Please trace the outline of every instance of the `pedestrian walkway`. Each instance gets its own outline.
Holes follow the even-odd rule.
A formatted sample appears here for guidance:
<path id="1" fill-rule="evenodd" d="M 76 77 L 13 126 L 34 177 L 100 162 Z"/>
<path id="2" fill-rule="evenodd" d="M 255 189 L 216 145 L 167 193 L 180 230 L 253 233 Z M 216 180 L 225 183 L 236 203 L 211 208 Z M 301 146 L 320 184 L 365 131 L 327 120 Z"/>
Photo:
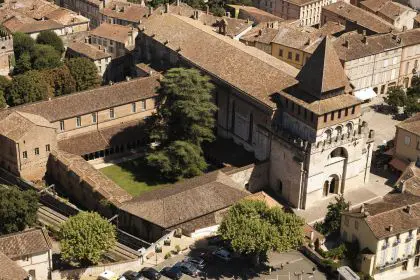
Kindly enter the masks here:
<path id="1" fill-rule="evenodd" d="M 94 160 L 88 161 L 95 169 L 100 169 L 113 165 L 128 161 L 133 160 L 140 157 L 144 155 L 144 153 L 142 152 L 136 152 L 134 153 L 126 154 L 126 155 L 111 159 L 109 158 L 99 158 Z"/>

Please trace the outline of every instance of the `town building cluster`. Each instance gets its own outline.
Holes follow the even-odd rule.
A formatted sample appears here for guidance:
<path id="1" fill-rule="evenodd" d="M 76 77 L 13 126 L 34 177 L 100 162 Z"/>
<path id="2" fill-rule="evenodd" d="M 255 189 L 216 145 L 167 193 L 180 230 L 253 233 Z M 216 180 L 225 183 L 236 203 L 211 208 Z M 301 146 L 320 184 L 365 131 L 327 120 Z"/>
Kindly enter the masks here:
<path id="1" fill-rule="evenodd" d="M 419 77 L 420 43 L 420 20 L 415 4 L 386 0 L 346 1 L 324 0 L 275 0 L 253 1 L 254 7 L 229 5 L 225 16 L 215 16 L 208 10 L 197 10 L 179 1 L 154 8 L 143 3 L 137 4 L 119 0 L 63 0 L 53 3 L 42 0 L 5 1 L 0 7 L 0 74 L 6 77 L 14 68 L 13 33 L 22 32 L 34 38 L 42 31 L 51 30 L 62 38 L 66 49 L 65 58 L 84 57 L 94 62 L 102 81 L 101 87 L 0 110 L 0 167 L 10 175 L 34 182 L 45 180 L 59 188 L 84 209 L 96 211 L 109 218 L 119 215 L 119 228 L 149 242 L 156 242 L 168 232 L 180 229 L 188 236 L 200 236 L 205 232 L 214 233 L 226 210 L 241 199 L 258 196 L 267 197 L 266 190 L 296 213 L 319 211 L 331 198 L 372 188 L 371 173 L 377 149 L 376 134 L 381 132 L 363 116 L 377 100 L 384 98 L 395 86 L 407 91 Z M 94 167 L 91 162 L 126 156 L 144 150 L 146 143 L 145 121 L 156 112 L 160 82 L 165 71 L 174 67 L 194 68 L 209 77 L 215 87 L 213 99 L 218 108 L 215 116 L 217 137 L 230 140 L 254 156 L 252 165 L 221 169 L 134 197 Z M 418 270 L 420 262 L 420 112 L 397 124 L 393 147 L 387 151 L 389 166 L 400 178 L 395 182 L 395 190 L 372 202 L 360 201 L 342 214 L 340 236 L 346 242 L 358 241 L 361 251 L 360 271 L 372 276 Z M 12 279 L 24 279 L 36 270 L 36 279 L 49 279 L 48 272 L 51 268 L 51 244 L 44 230 L 32 230 L 9 236 L 0 236 L 0 272 Z M 314 230 L 308 226 L 309 241 L 313 241 Z M 25 245 L 26 239 L 36 240 L 34 246 Z M 12 242 L 23 249 L 10 248 Z M 34 258 L 41 261 L 33 267 Z M 321 217 L 306 222 L 312 223 Z"/>

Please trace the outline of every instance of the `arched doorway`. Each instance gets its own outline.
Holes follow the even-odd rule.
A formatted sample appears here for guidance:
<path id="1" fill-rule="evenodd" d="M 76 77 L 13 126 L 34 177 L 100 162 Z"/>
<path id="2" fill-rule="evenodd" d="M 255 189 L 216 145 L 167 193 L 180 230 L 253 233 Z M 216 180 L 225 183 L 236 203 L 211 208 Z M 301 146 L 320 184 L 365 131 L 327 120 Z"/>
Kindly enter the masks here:
<path id="1" fill-rule="evenodd" d="M 329 176 L 325 182 L 324 183 L 323 192 L 323 196 L 326 197 L 332 194 L 339 194 L 340 190 L 340 181 L 338 175 L 334 174 L 334 175 Z"/>

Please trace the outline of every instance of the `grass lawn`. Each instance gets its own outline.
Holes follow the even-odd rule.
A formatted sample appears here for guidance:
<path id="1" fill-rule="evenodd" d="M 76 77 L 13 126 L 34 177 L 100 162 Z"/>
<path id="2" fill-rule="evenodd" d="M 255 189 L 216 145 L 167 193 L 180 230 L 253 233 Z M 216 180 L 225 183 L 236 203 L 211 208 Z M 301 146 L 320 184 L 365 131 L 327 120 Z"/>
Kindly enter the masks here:
<path id="1" fill-rule="evenodd" d="M 138 196 L 148 191 L 155 190 L 162 187 L 166 184 L 171 183 L 163 179 L 152 169 L 147 166 L 145 162 L 144 158 L 139 158 L 134 160 L 125 162 L 100 169 L 100 171 L 117 184 L 124 189 L 133 196 Z"/>

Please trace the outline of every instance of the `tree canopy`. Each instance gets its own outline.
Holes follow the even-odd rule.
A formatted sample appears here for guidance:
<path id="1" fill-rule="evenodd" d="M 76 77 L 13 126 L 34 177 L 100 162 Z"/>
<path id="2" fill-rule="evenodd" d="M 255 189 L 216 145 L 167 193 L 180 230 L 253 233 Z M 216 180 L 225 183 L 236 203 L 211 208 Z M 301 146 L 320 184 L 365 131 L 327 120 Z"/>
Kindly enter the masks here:
<path id="1" fill-rule="evenodd" d="M 76 84 L 76 90 L 81 91 L 91 89 L 99 86 L 100 82 L 96 65 L 89 59 L 80 57 L 81 58 L 72 58 L 66 61 L 66 65 L 67 65 L 69 69 L 71 74 L 75 80 Z"/>
<path id="2" fill-rule="evenodd" d="M 349 208 L 349 204 L 341 194 L 340 196 L 335 198 L 335 202 L 330 202 L 327 208 L 327 213 L 325 217 L 324 222 L 320 224 L 316 227 L 320 232 L 327 235 L 331 234 L 334 235 L 338 235 L 340 231 L 341 223 L 341 214 Z"/>
<path id="3" fill-rule="evenodd" d="M 208 77 L 202 75 L 196 69 L 174 68 L 167 72 L 161 82 L 160 92 L 157 102 L 157 114 L 152 118 L 153 122 L 150 129 L 150 137 L 152 141 L 156 141 L 159 145 L 157 151 L 153 151 L 147 155 L 148 164 L 160 171 L 163 176 L 171 180 L 195 176 L 200 174 L 208 167 L 202 154 L 201 145 L 203 141 L 210 141 L 214 140 L 213 130 L 215 123 L 214 114 L 217 108 L 211 101 L 213 86 L 210 82 Z"/>
<path id="4" fill-rule="evenodd" d="M 387 96 L 386 101 L 390 106 L 395 108 L 404 106 L 406 102 L 407 97 L 406 94 L 401 86 L 396 86 L 398 87 L 393 87 L 389 89 L 387 93 L 388 94 L 388 98 Z"/>
<path id="5" fill-rule="evenodd" d="M 25 52 L 20 55 L 20 57 L 16 60 L 16 64 L 13 70 L 13 71 L 15 75 L 22 74 L 32 69 L 31 56 L 28 52 Z"/>
<path id="6" fill-rule="evenodd" d="M 7 103 L 11 106 L 47 99 L 51 94 L 51 88 L 45 80 L 41 72 L 35 71 L 29 71 L 25 73 L 14 77 L 11 85 L 6 95 Z"/>
<path id="7" fill-rule="evenodd" d="M 52 46 L 59 54 L 61 54 L 65 51 L 64 46 L 62 39 L 53 31 L 49 30 L 45 31 L 41 31 L 38 35 L 36 41 L 37 44 L 41 44 L 48 45 Z"/>
<path id="8" fill-rule="evenodd" d="M 202 156 L 202 152 L 200 147 L 185 141 L 174 141 L 162 150 L 160 150 L 150 154 L 147 158 L 149 165 L 160 171 L 165 178 L 175 181 L 182 178 L 190 178 L 201 174 L 207 167 L 207 163 Z"/>
<path id="9" fill-rule="evenodd" d="M 6 234 L 24 230 L 28 226 L 32 226 L 36 221 L 36 215 L 38 207 L 38 197 L 36 191 L 21 191 L 16 188 L 18 187 L 0 186 L 0 234 Z"/>
<path id="10" fill-rule="evenodd" d="M 57 68 L 45 70 L 42 73 L 48 83 L 53 90 L 54 96 L 58 96 L 68 94 L 76 91 L 76 82 L 72 75 L 71 75 L 70 71 L 66 65 Z"/>
<path id="11" fill-rule="evenodd" d="M 32 60 L 32 68 L 37 70 L 48 69 L 56 68 L 61 66 L 62 65 L 60 53 L 55 50 L 54 47 L 50 46 L 51 45 L 36 44 L 31 58 Z"/>
<path id="12" fill-rule="evenodd" d="M 278 207 L 269 208 L 263 201 L 243 200 L 230 208 L 227 214 L 223 219 L 219 228 L 219 232 L 224 240 L 230 241 L 233 250 L 241 254 L 261 257 L 266 255 L 268 251 L 274 250 L 280 252 L 285 252 L 296 248 L 302 244 L 304 236 L 303 232 L 304 220 L 292 213 L 287 213 Z"/>
<path id="13" fill-rule="evenodd" d="M 24 33 L 18 32 L 17 32 L 13 34 L 13 46 L 16 59 L 18 60 L 22 54 L 26 52 L 26 53 L 30 54 L 34 51 L 35 42 L 30 36 Z"/>
<path id="14" fill-rule="evenodd" d="M 115 226 L 95 212 L 81 212 L 78 214 L 71 217 L 61 226 L 60 233 L 61 258 L 68 262 L 74 262 L 82 265 L 97 264 L 100 260 L 103 254 L 110 249 L 116 244 L 116 231 Z"/>

